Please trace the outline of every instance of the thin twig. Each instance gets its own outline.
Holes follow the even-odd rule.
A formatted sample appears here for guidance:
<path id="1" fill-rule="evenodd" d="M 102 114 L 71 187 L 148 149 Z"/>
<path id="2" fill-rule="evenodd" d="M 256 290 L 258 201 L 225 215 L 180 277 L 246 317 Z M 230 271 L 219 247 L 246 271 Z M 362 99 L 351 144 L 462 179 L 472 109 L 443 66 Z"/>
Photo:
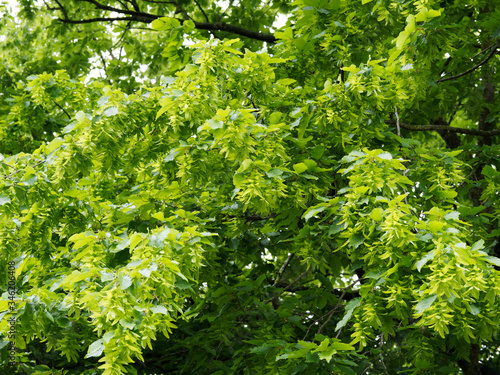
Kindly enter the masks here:
<path id="1" fill-rule="evenodd" d="M 496 52 L 496 51 L 498 47 L 498 42 L 496 42 L 489 48 L 493 47 L 491 51 L 487 57 L 483 60 L 470 69 L 464 72 L 454 76 L 445 78 L 444 77 L 436 81 L 437 83 L 456 79 L 468 74 L 472 72 L 490 60 Z"/>
<path id="2" fill-rule="evenodd" d="M 0 162 L 0 163 L 13 169 L 16 171 L 18 170 L 14 167 L 6 163 L 2 162 Z"/>
<path id="3" fill-rule="evenodd" d="M 213 355 L 208 364 L 206 367 L 205 371 L 201 374 L 203 375 L 209 370 L 210 366 L 213 361 L 217 356 L 222 346 L 223 342 L 223 340 L 222 339 L 219 343 L 214 355 Z"/>
<path id="4" fill-rule="evenodd" d="M 195 3 L 202 13 L 204 17 L 207 22 L 210 22 L 208 17 L 206 13 L 197 0 L 193 0 L 195 1 Z"/>
<path id="5" fill-rule="evenodd" d="M 295 253 L 290 253 L 280 269 L 274 283 L 273 282 L 273 287 L 276 287 L 282 276 L 285 270 L 289 263 L 292 259 L 294 257 Z"/>
<path id="6" fill-rule="evenodd" d="M 347 290 L 352 288 L 355 284 L 359 282 L 360 280 L 358 279 L 352 283 L 348 286 L 342 289 L 343 291 L 336 304 L 329 312 L 319 318 L 309 325 L 309 327 L 303 339 L 304 340 L 306 339 L 313 325 L 314 325 L 328 316 L 328 318 L 319 328 L 317 334 L 320 334 L 324 326 L 330 321 L 332 317 L 334 312 L 338 310 L 340 306 L 340 304 L 344 297 L 347 292 Z"/>
<path id="7" fill-rule="evenodd" d="M 400 122 L 400 126 L 401 128 L 413 131 L 437 131 L 441 130 L 450 132 L 466 134 L 470 135 L 488 137 L 500 135 L 500 129 L 489 131 L 474 129 L 452 127 L 448 125 L 412 125 Z M 396 125 L 396 121 L 388 120 L 386 123 Z"/>
<path id="8" fill-rule="evenodd" d="M 6 176 L 5 178 L 9 178 L 20 172 L 24 170 L 25 169 L 19 169 L 19 170 L 14 167 L 11 166 L 5 163 L 1 162 L 1 163 L 10 167 L 14 169 L 14 172 Z M 33 166 L 33 168 L 36 167 L 41 164 L 46 162 L 46 160 L 42 160 Z"/>
<path id="9" fill-rule="evenodd" d="M 308 269 L 301 274 L 294 280 L 285 288 L 277 295 L 272 297 L 263 303 L 266 304 L 267 304 L 271 302 L 285 292 L 291 289 L 293 285 L 309 273 L 311 272 L 311 269 Z"/>
<path id="10" fill-rule="evenodd" d="M 320 334 L 324 326 L 330 321 L 332 317 L 334 312 L 339 308 L 340 303 L 347 292 L 347 290 L 352 288 L 355 284 L 359 282 L 360 281 L 359 279 L 355 281 L 348 286 L 344 288 L 342 293 L 337 302 L 336 306 L 331 310 L 327 319 L 319 328 L 317 334 Z"/>
<path id="11" fill-rule="evenodd" d="M 389 375 L 388 371 L 384 362 L 384 360 L 382 354 L 382 350 L 381 350 L 383 346 L 383 332 L 380 336 L 380 343 L 379 348 L 380 352 L 379 354 L 381 362 L 385 372 L 385 375 Z"/>
<path id="12" fill-rule="evenodd" d="M 372 364 L 369 364 L 361 374 L 362 375 L 364 375 L 372 366 Z"/>
<path id="13" fill-rule="evenodd" d="M 54 102 L 56 105 L 57 106 L 65 113 L 67 117 L 71 120 L 71 116 L 69 114 L 58 102 L 54 100 Z"/>
<path id="14" fill-rule="evenodd" d="M 400 121 L 398 113 L 398 110 L 396 106 L 395 111 L 396 120 L 397 134 L 400 138 L 401 137 L 400 126 Z"/>

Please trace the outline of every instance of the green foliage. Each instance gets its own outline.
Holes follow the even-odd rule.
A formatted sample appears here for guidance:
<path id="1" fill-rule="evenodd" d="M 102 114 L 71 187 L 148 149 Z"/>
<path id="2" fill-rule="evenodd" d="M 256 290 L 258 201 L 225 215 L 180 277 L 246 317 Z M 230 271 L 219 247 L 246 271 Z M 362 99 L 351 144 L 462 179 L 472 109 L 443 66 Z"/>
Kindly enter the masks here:
<path id="1" fill-rule="evenodd" d="M 208 1 L 150 2 L 103 2 L 58 0 L 41 8 L 27 0 L 16 19 L 4 12 L 0 26 L 0 267 L 16 269 L 0 280 L 0 365 L 5 373 L 50 374 L 149 374 L 153 373 L 234 374 L 481 374 L 480 367 L 498 368 L 500 277 L 500 188 L 499 105 L 498 8 L 489 2 L 296 0 L 292 3 L 245 0 L 224 10 L 220 3 Z M 16 366 L 9 366 L 9 318 L 16 317 L 14 344 L 18 349 Z M 262 43 L 278 14 L 286 14 L 286 24 L 273 34 L 277 43 Z M 100 69 L 101 79 L 87 76 L 91 68 Z M 104 23 L 116 14 L 133 18 Z M 16 278 L 16 293 L 11 293 L 8 282 Z"/>

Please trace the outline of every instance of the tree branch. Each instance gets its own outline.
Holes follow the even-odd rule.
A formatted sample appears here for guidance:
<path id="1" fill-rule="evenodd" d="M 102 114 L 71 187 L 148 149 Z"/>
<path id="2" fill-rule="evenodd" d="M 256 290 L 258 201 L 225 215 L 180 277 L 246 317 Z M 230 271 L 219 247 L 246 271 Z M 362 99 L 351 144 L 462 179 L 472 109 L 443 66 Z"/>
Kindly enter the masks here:
<path id="1" fill-rule="evenodd" d="M 202 13 L 204 17 L 208 24 L 209 21 L 210 22 L 208 17 L 206 13 L 197 0 L 194 0 L 197 6 Z"/>
<path id="2" fill-rule="evenodd" d="M 132 17 L 120 17 L 106 18 L 102 18 L 98 17 L 100 18 L 94 18 L 81 20 L 63 19 L 57 19 L 60 21 L 64 23 L 73 24 L 83 24 L 103 21 L 104 22 L 125 21 L 138 21 Z"/>
<path id="3" fill-rule="evenodd" d="M 496 52 L 496 51 L 498 47 L 498 42 L 495 42 L 493 45 L 485 49 L 486 50 L 490 48 L 492 48 L 491 52 L 489 54 L 486 58 L 470 69 L 464 72 L 454 76 L 439 79 L 436 81 L 437 83 L 456 79 L 468 74 L 474 71 L 487 62 L 491 59 Z"/>
<path id="4" fill-rule="evenodd" d="M 112 12 L 116 12 L 120 14 L 125 14 L 130 15 L 137 19 L 139 21 L 140 18 L 145 19 L 143 20 L 150 19 L 149 23 L 156 19 L 160 17 L 160 16 L 142 12 L 128 10 L 122 9 L 117 8 L 106 5 L 100 3 L 95 0 L 75 0 L 78 2 L 87 2 L 92 4 L 98 9 L 100 9 Z M 141 21 L 144 22 L 148 22 L 146 21 Z"/>
<path id="5" fill-rule="evenodd" d="M 332 317 L 334 312 L 338 310 L 340 308 L 340 304 L 349 289 L 350 289 L 357 283 L 361 281 L 358 279 L 346 287 L 342 289 L 342 293 L 340 297 L 339 297 L 335 306 L 327 313 L 316 320 L 309 326 L 303 339 L 304 340 L 306 339 L 310 331 L 311 327 L 328 316 L 327 320 L 324 322 L 322 324 L 319 328 L 317 334 L 320 334 L 325 325 L 330 321 Z"/>
<path id="6" fill-rule="evenodd" d="M 311 272 L 311 269 L 308 269 L 301 274 L 286 287 L 277 295 L 271 298 L 264 302 L 264 304 L 267 304 L 271 302 L 285 292 L 290 290 L 294 284 L 296 284 L 298 281 Z"/>
<path id="7" fill-rule="evenodd" d="M 292 259 L 294 257 L 295 253 L 290 253 L 280 269 L 274 283 L 273 282 L 273 287 L 276 287 L 282 276 L 285 270 L 289 263 Z"/>
<path id="8" fill-rule="evenodd" d="M 88 19 L 75 20 L 69 18 L 66 9 L 59 3 L 62 14 L 64 18 L 59 18 L 59 21 L 70 24 L 82 24 L 96 22 L 132 21 L 146 23 L 150 23 L 155 20 L 162 17 L 161 15 L 151 14 L 133 10 L 121 9 L 99 3 L 95 0 L 75 0 L 81 2 L 86 2 L 94 5 L 98 9 L 102 10 L 130 16 L 131 17 L 99 17 Z M 211 22 L 198 22 L 194 21 L 195 28 L 199 30 L 216 31 L 224 31 L 248 38 L 267 42 L 268 43 L 275 43 L 277 39 L 273 34 L 268 34 L 246 29 L 242 27 L 228 24 L 221 22 L 209 23 Z M 182 25 L 186 20 L 179 20 Z M 173 0 L 171 3 L 176 4 Z"/>
<path id="9" fill-rule="evenodd" d="M 401 128 L 413 131 L 447 131 L 449 132 L 466 134 L 476 136 L 488 137 L 500 135 L 500 129 L 489 131 L 480 130 L 474 129 L 463 128 L 451 127 L 447 125 L 412 125 L 400 122 L 399 124 Z M 397 123 L 393 120 L 389 120 L 385 122 L 388 124 L 394 125 Z"/>
<path id="10" fill-rule="evenodd" d="M 71 120 L 71 116 L 69 114 L 58 102 L 54 100 L 55 105 L 61 109 L 70 120 Z"/>

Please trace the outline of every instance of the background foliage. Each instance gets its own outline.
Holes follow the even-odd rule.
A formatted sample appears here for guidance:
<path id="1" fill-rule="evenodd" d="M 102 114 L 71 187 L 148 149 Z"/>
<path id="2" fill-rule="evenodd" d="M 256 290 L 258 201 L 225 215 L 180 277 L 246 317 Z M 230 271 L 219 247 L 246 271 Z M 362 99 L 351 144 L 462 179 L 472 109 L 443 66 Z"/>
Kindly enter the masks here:
<path id="1" fill-rule="evenodd" d="M 499 80 L 500 12 L 496 1 L 360 0 L 231 1 L 223 4 L 206 0 L 159 1 L 147 0 L 48 0 L 42 5 L 23 0 L 16 18 L 2 4 L 0 24 L 0 266 L 7 271 L 1 281 L 0 365 L 4 374 L 190 374 L 499 374 L 500 218 Z M 17 366 L 9 366 L 9 317 L 16 320 Z M 14 261 L 18 293 L 8 294 L 8 263 Z M 280 14 L 287 23 L 277 30 L 273 24 Z"/>

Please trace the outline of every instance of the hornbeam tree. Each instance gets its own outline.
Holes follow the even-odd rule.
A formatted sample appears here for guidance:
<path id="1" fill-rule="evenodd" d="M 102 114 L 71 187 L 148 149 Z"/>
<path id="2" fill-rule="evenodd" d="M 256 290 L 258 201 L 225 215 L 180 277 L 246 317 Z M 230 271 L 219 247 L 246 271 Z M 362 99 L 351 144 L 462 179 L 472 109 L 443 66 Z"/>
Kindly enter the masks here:
<path id="1" fill-rule="evenodd" d="M 500 374 L 500 92 L 500 11 L 497 0 L 270 0 L 263 3 L 253 0 L 220 2 L 207 0 L 21 0 L 16 17 L 2 4 L 0 25 L 0 366 L 3 374 L 346 374 L 473 374 Z"/>

